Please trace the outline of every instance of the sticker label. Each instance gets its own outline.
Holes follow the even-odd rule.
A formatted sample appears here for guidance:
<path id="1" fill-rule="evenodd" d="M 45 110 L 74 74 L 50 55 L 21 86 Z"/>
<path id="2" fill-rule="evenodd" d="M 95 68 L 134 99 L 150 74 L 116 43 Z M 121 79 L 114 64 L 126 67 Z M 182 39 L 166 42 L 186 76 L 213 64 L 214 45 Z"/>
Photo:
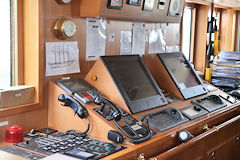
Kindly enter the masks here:
<path id="1" fill-rule="evenodd" d="M 0 127 L 3 126 L 4 126 L 8 125 L 8 121 L 2 121 L 4 122 L 0 122 Z"/>

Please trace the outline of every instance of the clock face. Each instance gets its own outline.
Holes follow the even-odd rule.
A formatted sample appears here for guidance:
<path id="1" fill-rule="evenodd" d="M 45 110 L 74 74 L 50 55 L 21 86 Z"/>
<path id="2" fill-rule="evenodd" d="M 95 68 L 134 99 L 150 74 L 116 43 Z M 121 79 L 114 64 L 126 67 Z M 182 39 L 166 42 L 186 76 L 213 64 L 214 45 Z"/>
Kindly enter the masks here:
<path id="1" fill-rule="evenodd" d="M 65 34 L 67 37 L 71 37 L 75 34 L 76 30 L 76 26 L 74 22 L 70 20 L 68 20 L 65 22 L 64 29 L 63 30 Z"/>
<path id="2" fill-rule="evenodd" d="M 63 3 L 70 3 L 72 1 L 70 0 L 62 0 Z"/>
<path id="3" fill-rule="evenodd" d="M 56 0 L 57 3 L 61 5 L 64 4 L 70 3 L 72 1 L 70 0 Z"/>

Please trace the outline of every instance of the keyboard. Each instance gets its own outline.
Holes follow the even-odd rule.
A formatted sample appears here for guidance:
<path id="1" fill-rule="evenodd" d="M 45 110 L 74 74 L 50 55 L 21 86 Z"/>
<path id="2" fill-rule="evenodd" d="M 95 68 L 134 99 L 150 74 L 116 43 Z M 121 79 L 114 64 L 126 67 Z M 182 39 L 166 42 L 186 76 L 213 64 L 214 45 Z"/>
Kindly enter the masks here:
<path id="1" fill-rule="evenodd" d="M 143 117 L 147 117 L 149 118 L 148 121 L 149 125 L 154 128 L 161 132 L 162 132 L 169 129 L 184 123 L 188 121 L 188 119 L 182 115 L 180 111 L 174 108 L 167 108 L 156 112 L 152 112 L 152 113 L 140 116 L 141 120 Z"/>

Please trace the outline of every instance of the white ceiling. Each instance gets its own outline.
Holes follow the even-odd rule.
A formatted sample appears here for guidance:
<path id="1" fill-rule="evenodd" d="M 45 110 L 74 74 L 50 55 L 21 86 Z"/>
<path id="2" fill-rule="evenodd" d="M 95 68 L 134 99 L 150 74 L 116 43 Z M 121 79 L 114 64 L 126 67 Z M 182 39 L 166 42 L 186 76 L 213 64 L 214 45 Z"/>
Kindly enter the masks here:
<path id="1" fill-rule="evenodd" d="M 217 4 L 225 6 L 231 8 L 239 8 L 240 6 L 240 0 L 214 0 L 213 2 Z"/>
<path id="2" fill-rule="evenodd" d="M 240 0 L 184 0 L 187 2 L 203 3 L 208 3 L 213 2 L 218 5 L 225 7 L 232 8 L 240 8 Z"/>

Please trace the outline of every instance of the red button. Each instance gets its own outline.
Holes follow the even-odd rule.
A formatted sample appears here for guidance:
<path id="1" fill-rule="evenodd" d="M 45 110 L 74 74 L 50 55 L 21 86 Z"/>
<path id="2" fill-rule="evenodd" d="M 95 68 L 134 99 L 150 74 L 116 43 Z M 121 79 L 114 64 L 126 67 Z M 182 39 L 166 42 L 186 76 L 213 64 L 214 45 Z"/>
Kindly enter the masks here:
<path id="1" fill-rule="evenodd" d="M 162 102 L 165 102 L 164 99 L 161 99 Z"/>

